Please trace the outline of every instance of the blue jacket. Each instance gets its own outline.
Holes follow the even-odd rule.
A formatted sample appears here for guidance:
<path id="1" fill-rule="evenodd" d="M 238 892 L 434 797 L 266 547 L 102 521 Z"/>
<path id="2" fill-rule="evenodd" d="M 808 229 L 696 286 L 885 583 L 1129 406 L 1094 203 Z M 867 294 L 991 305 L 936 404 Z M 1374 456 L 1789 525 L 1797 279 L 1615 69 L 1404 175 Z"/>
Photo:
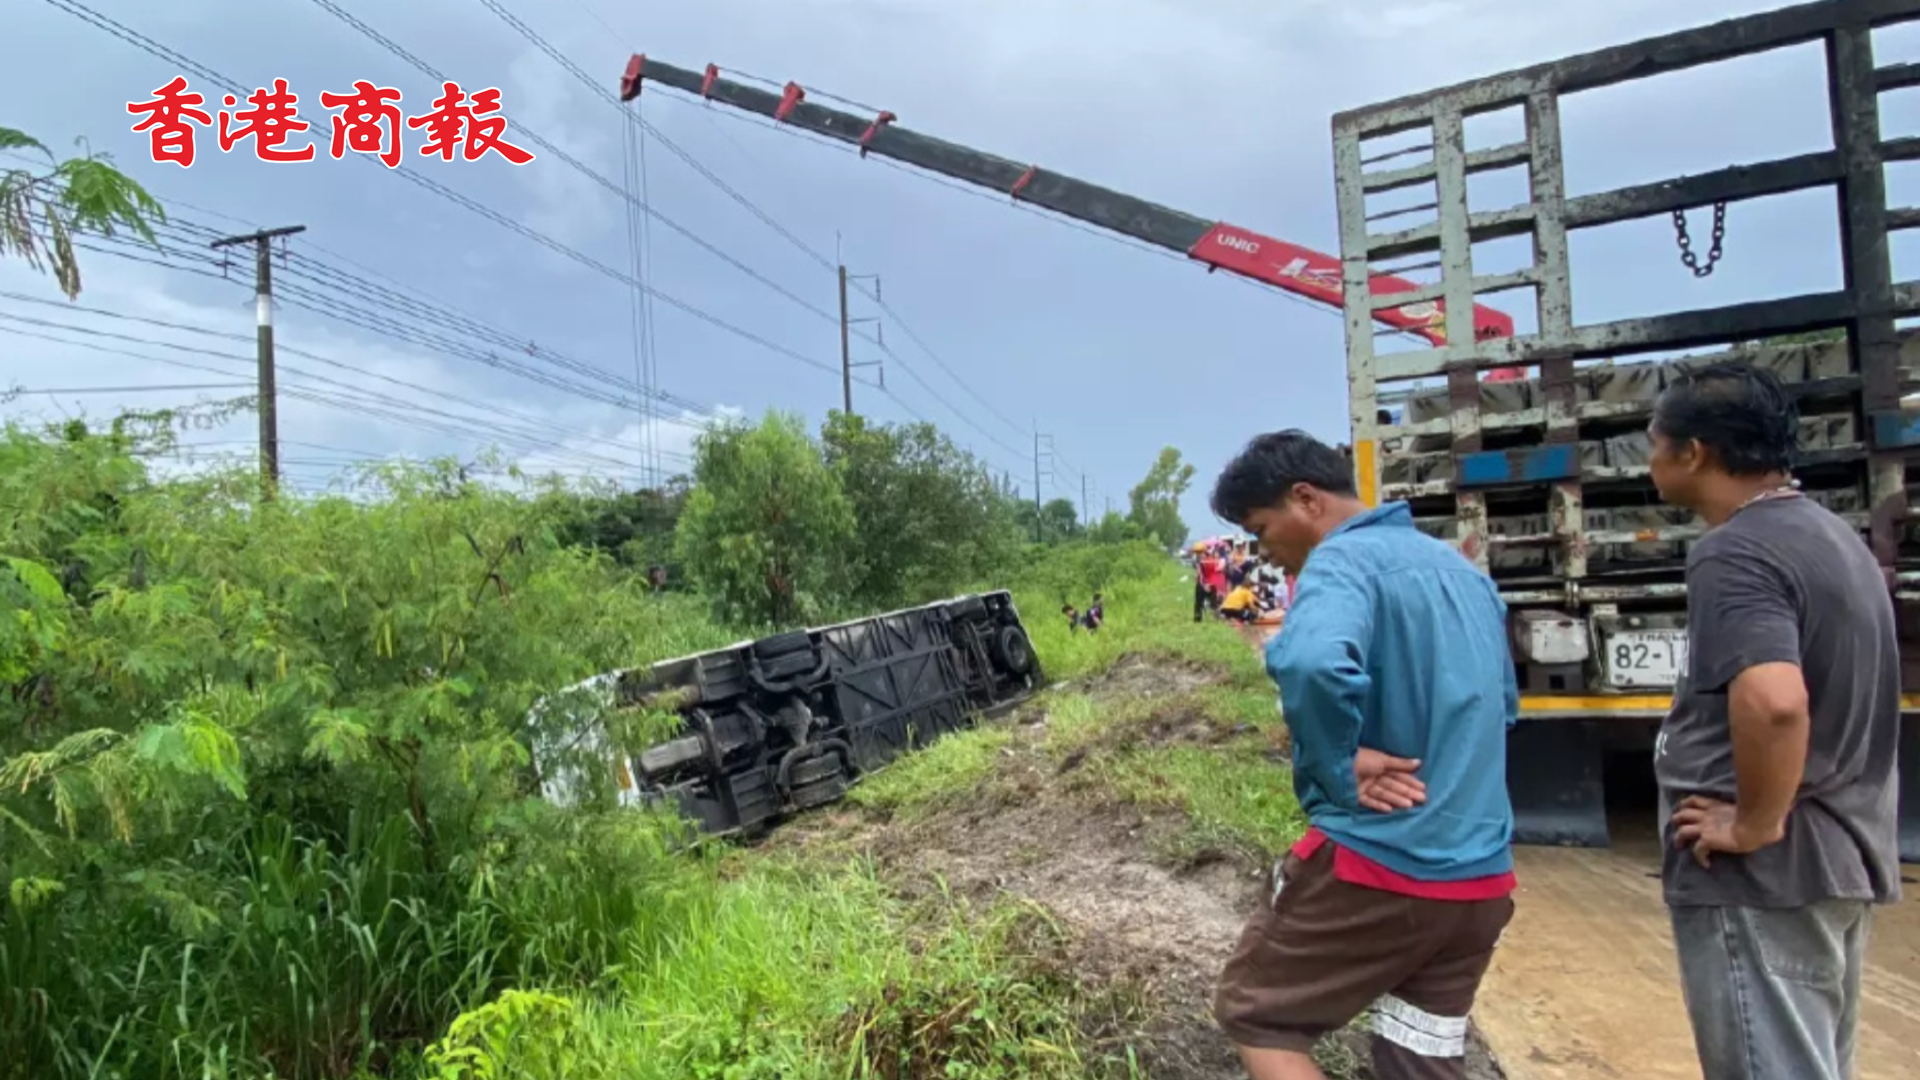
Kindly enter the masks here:
<path id="1" fill-rule="evenodd" d="M 1447 544 L 1417 531 L 1406 503 L 1394 503 L 1360 514 L 1335 530 L 1313 551 L 1299 577 L 1296 596 L 1280 634 L 1266 647 L 1266 667 L 1280 690 L 1282 710 L 1291 735 L 1296 795 L 1311 822 L 1336 843 L 1417 880 L 1460 881 L 1510 871 L 1513 818 L 1506 787 L 1506 735 L 1517 717 L 1518 693 L 1507 637 L 1506 610 L 1492 581 Z M 1360 746 L 1423 762 L 1417 774 L 1427 787 L 1427 802 L 1410 810 L 1384 814 L 1359 806 L 1354 757 Z"/>

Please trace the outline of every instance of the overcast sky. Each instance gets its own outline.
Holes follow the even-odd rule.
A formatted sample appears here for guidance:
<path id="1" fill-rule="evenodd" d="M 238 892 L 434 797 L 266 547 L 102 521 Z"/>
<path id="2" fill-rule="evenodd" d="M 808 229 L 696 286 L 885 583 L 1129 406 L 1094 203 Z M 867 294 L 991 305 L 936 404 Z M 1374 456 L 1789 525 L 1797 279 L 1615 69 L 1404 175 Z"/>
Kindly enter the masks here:
<path id="1" fill-rule="evenodd" d="M 1337 251 L 1328 120 L 1336 110 L 1773 6 L 1769 0 L 1614 0 L 1590 5 L 1517 0 L 1206 0 L 710 0 L 672 4 L 582 0 L 498 0 L 575 64 L 611 88 L 633 51 L 696 70 L 708 63 L 895 111 L 905 126 L 1325 251 Z M 186 230 L 306 225 L 282 281 L 352 322 L 284 304 L 276 312 L 285 374 L 282 431 L 293 480 L 314 488 L 349 459 L 392 453 L 473 453 L 510 432 L 509 456 L 632 482 L 640 472 L 636 413 L 575 391 L 635 377 L 630 287 L 367 160 L 331 160 L 318 95 L 363 79 L 402 89 L 407 114 L 425 112 L 438 84 L 313 0 L 88 0 L 88 7 L 249 88 L 286 77 L 324 149 L 310 164 L 267 164 L 200 131 L 195 165 L 155 164 L 125 107 L 181 73 L 218 108 L 221 89 L 42 0 L 7 0 L 8 62 L 0 67 L 1 125 L 25 129 L 62 152 L 84 137 L 165 201 Z M 1177 446 L 1199 469 L 1185 512 L 1196 534 L 1219 530 L 1204 501 L 1216 470 L 1253 433 L 1298 425 L 1334 442 L 1346 438 L 1345 365 L 1338 314 L 1131 246 L 651 87 L 639 103 L 649 125 L 812 250 L 884 279 L 887 391 L 855 386 L 856 410 L 886 421 L 928 417 L 1031 493 L 1033 426 L 1052 438 L 1046 492 L 1118 507 L 1163 444 Z M 760 343 L 656 299 L 653 357 L 672 412 L 796 410 L 815 426 L 840 399 L 834 274 L 654 138 L 646 140 L 646 190 L 655 209 L 773 285 L 657 223 L 648 246 L 654 287 Z M 215 385 L 216 389 L 23 397 L 0 407 L 9 418 L 96 414 L 234 394 L 218 387 L 250 378 L 252 264 L 241 255 L 222 273 L 182 231 L 169 267 L 84 251 L 84 307 L 235 335 L 224 339 L 76 310 L 17 260 L 0 264 L 1 388 Z M 1576 97 L 1563 107 L 1572 194 L 1830 146 L 1819 53 L 1809 48 Z M 1722 270 L 1698 282 L 1679 265 L 1669 221 L 1642 221 L 1575 238 L 1576 318 L 1592 321 L 1839 286 L 1831 196 L 1812 193 L 1735 206 Z M 619 113 L 478 0 L 327 0 L 470 90 L 497 85 L 512 120 L 620 185 L 628 158 Z M 422 159 L 414 130 L 402 167 L 613 269 L 630 265 L 624 199 L 547 152 L 530 165 Z M 437 319 L 448 308 L 537 348 L 515 360 L 560 388 L 478 363 L 473 354 L 515 355 Z M 214 451 L 245 448 L 254 430 L 251 417 L 188 437 Z M 1920 59 L 1920 42 L 1907 34 L 1882 40 L 1883 62 Z M 661 428 L 662 449 L 684 454 L 695 429 L 684 421 Z M 1914 114 L 1889 101 L 1887 136 L 1915 134 Z M 434 305 L 404 317 L 390 305 L 401 290 Z M 393 290 L 369 305 L 337 291 Z M 856 361 L 881 359 L 877 347 L 856 341 Z M 1896 204 L 1916 193 L 1895 176 Z M 602 374 L 560 371 L 557 358 Z M 855 316 L 879 314 L 856 295 Z"/>

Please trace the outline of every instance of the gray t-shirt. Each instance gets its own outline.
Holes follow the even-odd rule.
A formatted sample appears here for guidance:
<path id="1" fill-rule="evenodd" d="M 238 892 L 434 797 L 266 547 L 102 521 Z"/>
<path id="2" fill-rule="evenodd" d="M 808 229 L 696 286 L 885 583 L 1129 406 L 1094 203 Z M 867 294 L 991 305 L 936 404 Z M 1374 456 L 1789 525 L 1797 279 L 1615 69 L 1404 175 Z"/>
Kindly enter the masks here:
<path id="1" fill-rule="evenodd" d="M 1805 497 L 1782 497 L 1751 504 L 1695 543 L 1687 564 L 1689 661 L 1658 739 L 1655 764 L 1660 786 L 1665 896 L 1671 906 L 1796 907 L 1831 898 L 1893 902 L 1899 898 L 1896 764 L 1900 715 L 1900 670 L 1892 599 L 1877 562 L 1855 529 Z M 1672 845 L 1671 808 L 1695 793 L 1733 802 L 1737 793 L 1726 689 L 1743 670 L 1771 661 L 1798 664 L 1807 683 L 1811 726 L 1804 777 L 1782 841 L 1744 856 L 1716 854 L 1706 869 Z"/>

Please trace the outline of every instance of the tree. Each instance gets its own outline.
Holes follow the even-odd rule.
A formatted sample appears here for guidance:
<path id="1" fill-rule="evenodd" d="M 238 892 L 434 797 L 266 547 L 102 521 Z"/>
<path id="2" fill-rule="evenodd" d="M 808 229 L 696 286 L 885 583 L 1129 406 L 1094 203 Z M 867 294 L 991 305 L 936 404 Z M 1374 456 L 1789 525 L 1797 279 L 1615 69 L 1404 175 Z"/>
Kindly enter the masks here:
<path id="1" fill-rule="evenodd" d="M 1084 530 L 1079 520 L 1079 511 L 1072 501 L 1065 498 L 1056 498 L 1041 505 L 1037 510 L 1032 502 L 1023 500 L 1013 504 L 1021 533 L 1041 544 L 1054 545 L 1071 542 L 1083 538 Z M 1039 519 L 1039 527 L 1035 528 L 1036 512 Z"/>
<path id="2" fill-rule="evenodd" d="M 71 238 L 75 232 L 94 232 L 106 237 L 116 236 L 116 228 L 127 228 L 149 243 L 157 243 L 149 222 L 165 222 L 164 208 L 138 184 L 111 166 L 109 156 L 90 154 L 59 161 L 41 142 L 18 130 L 0 127 L 0 150 L 39 151 L 49 162 L 44 171 L 12 166 L 0 171 L 0 253 L 22 257 L 34 270 L 50 267 L 56 282 L 70 300 L 79 296 L 82 281 Z"/>
<path id="3" fill-rule="evenodd" d="M 1086 530 L 1086 536 L 1089 541 L 1100 545 L 1116 544 L 1143 539 L 1144 535 L 1137 525 L 1119 512 L 1110 511 Z"/>
<path id="4" fill-rule="evenodd" d="M 557 535 L 563 544 L 601 551 L 624 567 L 642 571 L 654 566 L 666 568 L 670 582 L 680 579 L 681 571 L 674 554 L 675 530 L 690 488 L 687 477 L 674 477 L 658 488 L 588 493 L 558 489 L 547 496 L 555 506 Z"/>
<path id="5" fill-rule="evenodd" d="M 1128 520 L 1146 537 L 1166 548 L 1176 548 L 1185 544 L 1189 531 L 1179 512 L 1179 501 L 1191 485 L 1195 470 L 1191 464 L 1184 463 L 1178 450 L 1172 447 L 1165 447 L 1142 481 L 1130 491 Z"/>
<path id="6" fill-rule="evenodd" d="M 888 608 L 945 597 L 1001 570 L 1010 559 L 1018 543 L 996 483 L 982 465 L 929 423 L 896 426 L 873 424 L 861 417 L 834 412 L 822 427 L 821 451 L 850 502 L 858 538 L 847 556 L 848 599 L 865 609 Z"/>
<path id="7" fill-rule="evenodd" d="M 589 979 L 632 953 L 622 940 L 658 902 L 656 860 L 632 831 L 602 834 L 593 814 L 557 812 L 527 797 L 546 762 L 528 755 L 549 714 L 533 705 L 591 675 L 723 645 L 728 638 L 680 599 L 648 599 L 637 577 L 557 543 L 547 503 L 457 480 L 458 465 L 377 467 L 361 499 L 284 497 L 261 505 L 251 469 L 158 482 L 147 475 L 140 452 L 166 419 L 157 415 L 94 434 L 77 422 L 41 435 L 0 428 L 0 650 L 0 1047 L 0 1080 L 65 1080 L 87 1076 L 271 1075 L 306 1080 L 363 1076 L 503 986 Z"/>
<path id="8" fill-rule="evenodd" d="M 693 484 L 676 527 L 675 551 L 688 581 L 712 598 L 724 618 L 741 623 L 786 627 L 825 610 L 841 580 L 857 521 L 835 473 L 827 467 L 799 419 L 771 411 L 757 426 L 730 423 L 703 432 L 696 444 Z"/>

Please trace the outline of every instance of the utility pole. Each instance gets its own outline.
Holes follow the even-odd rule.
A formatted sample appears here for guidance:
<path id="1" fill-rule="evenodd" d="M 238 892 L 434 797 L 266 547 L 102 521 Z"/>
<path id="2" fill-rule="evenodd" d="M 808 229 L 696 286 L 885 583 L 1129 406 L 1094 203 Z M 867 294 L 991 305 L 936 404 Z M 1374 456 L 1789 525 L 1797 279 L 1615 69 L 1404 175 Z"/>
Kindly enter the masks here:
<path id="1" fill-rule="evenodd" d="M 1035 492 L 1034 499 L 1035 513 L 1034 534 L 1036 543 L 1042 542 L 1042 504 L 1040 470 L 1040 437 L 1036 425 L 1034 437 L 1034 474 Z"/>
<path id="2" fill-rule="evenodd" d="M 279 464 L 277 426 L 277 401 L 271 295 L 271 240 L 303 232 L 305 225 L 295 225 L 223 238 L 212 242 L 210 246 L 216 249 L 247 243 L 255 245 L 259 440 L 259 452 L 264 500 L 273 499 L 279 476 Z"/>
<path id="3" fill-rule="evenodd" d="M 848 278 L 846 266 L 842 263 L 838 268 L 838 283 L 843 386 L 843 412 L 851 417 L 853 411 L 852 400 L 852 370 L 850 346 L 850 328 L 848 298 Z"/>
<path id="4" fill-rule="evenodd" d="M 1049 456 L 1052 448 L 1051 436 L 1042 435 L 1038 430 L 1036 421 L 1034 428 L 1034 477 L 1035 489 L 1034 496 L 1035 518 L 1034 530 L 1036 543 L 1044 542 L 1044 535 L 1042 525 L 1043 518 L 1042 514 L 1044 502 L 1043 483 L 1042 449 L 1044 440 Z"/>
<path id="5" fill-rule="evenodd" d="M 884 391 L 884 367 L 881 361 L 872 361 L 856 364 L 851 359 L 851 328 L 855 323 L 875 322 L 876 340 L 884 351 L 884 325 L 878 316 L 856 319 L 850 317 L 848 290 L 850 280 L 869 279 L 873 281 L 873 297 L 877 299 L 880 294 L 881 283 L 878 275 L 850 275 L 843 262 L 838 268 L 841 352 L 842 356 L 843 412 L 853 416 L 852 387 L 853 383 L 852 370 L 861 367 L 879 367 L 879 385 Z"/>
<path id="6" fill-rule="evenodd" d="M 1081 477 L 1081 505 L 1083 525 L 1088 527 L 1092 524 L 1088 508 L 1087 478 L 1084 472 Z"/>

